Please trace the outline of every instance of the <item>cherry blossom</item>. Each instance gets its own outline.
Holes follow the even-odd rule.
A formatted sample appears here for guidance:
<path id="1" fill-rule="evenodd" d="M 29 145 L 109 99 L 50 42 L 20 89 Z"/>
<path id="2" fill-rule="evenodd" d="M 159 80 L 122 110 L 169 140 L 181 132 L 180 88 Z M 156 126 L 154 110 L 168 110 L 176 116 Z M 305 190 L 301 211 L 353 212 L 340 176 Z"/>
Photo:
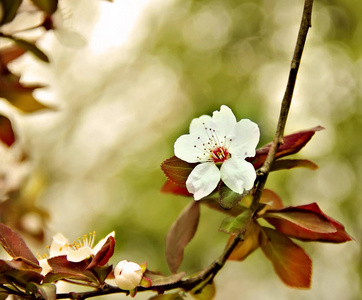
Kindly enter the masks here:
<path id="1" fill-rule="evenodd" d="M 257 124 L 247 119 L 243 119 L 237 122 L 233 113 L 229 107 L 222 105 L 219 111 L 214 111 L 212 117 L 206 115 L 193 119 L 190 125 L 190 133 L 183 135 L 176 140 L 174 147 L 175 155 L 182 160 L 191 163 L 199 163 L 192 171 L 188 177 L 186 182 L 186 186 L 189 192 L 194 194 L 194 199 L 198 200 L 210 194 L 217 186 L 221 179 L 228 188 L 237 193 L 241 193 L 252 188 L 256 177 L 256 173 L 253 165 L 245 160 L 245 158 L 255 156 L 255 149 L 259 141 L 260 134 L 259 129 Z"/>
<path id="2" fill-rule="evenodd" d="M 95 256 L 105 243 L 110 236 L 115 237 L 115 232 L 113 231 L 104 238 L 97 243 L 97 245 L 93 247 L 95 239 L 95 232 L 93 232 L 88 235 L 84 235 L 83 238 L 79 238 L 75 242 L 71 243 L 69 241 L 63 234 L 59 233 L 54 236 L 52 243 L 49 248 L 49 257 L 45 256 L 38 260 L 42 268 L 42 274 L 44 275 L 50 271 L 51 269 L 47 261 L 48 258 L 57 257 L 57 256 L 66 255 L 68 261 L 75 262 L 79 262 L 86 259 L 92 255 Z"/>

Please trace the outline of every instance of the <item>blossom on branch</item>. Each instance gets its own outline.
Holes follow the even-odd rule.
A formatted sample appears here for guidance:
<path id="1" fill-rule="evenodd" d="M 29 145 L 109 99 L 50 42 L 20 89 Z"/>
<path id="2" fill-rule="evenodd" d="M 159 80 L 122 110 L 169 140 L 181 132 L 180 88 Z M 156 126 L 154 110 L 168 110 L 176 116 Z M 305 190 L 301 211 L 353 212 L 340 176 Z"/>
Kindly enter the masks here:
<path id="1" fill-rule="evenodd" d="M 69 241 L 63 234 L 59 233 L 54 236 L 52 243 L 49 248 L 49 257 L 45 257 L 38 260 L 43 270 L 42 273 L 44 275 L 48 273 L 51 269 L 47 261 L 50 258 L 66 255 L 67 261 L 72 262 L 79 262 L 84 260 L 92 256 L 96 256 L 97 254 L 102 248 L 106 243 L 109 237 L 114 238 L 115 232 L 113 231 L 104 238 L 98 242 L 96 246 L 93 246 L 95 239 L 95 232 L 93 232 L 88 235 L 84 235 L 82 239 L 80 238 L 76 241 L 70 244 Z"/>
<path id="2" fill-rule="evenodd" d="M 245 158 L 255 156 L 255 149 L 259 141 L 260 134 L 259 129 L 257 124 L 247 119 L 243 119 L 237 122 L 233 113 L 229 107 L 222 105 L 219 111 L 214 111 L 212 117 L 206 115 L 193 119 L 190 125 L 190 133 L 182 136 L 177 139 L 174 146 L 174 150 L 176 157 L 189 163 L 200 163 L 192 171 L 188 177 L 186 182 L 186 186 L 189 192 L 194 194 L 194 199 L 198 200 L 210 194 L 217 186 L 220 180 L 233 191 L 241 194 L 246 190 L 250 190 L 253 186 L 256 177 L 256 173 L 253 165 L 245 160 Z"/>
<path id="3" fill-rule="evenodd" d="M 143 275 L 143 271 L 140 265 L 136 264 L 137 263 L 126 261 L 128 260 L 123 260 L 116 265 L 114 272 L 115 281 L 117 286 L 122 289 L 125 290 L 134 290 L 141 282 Z"/>

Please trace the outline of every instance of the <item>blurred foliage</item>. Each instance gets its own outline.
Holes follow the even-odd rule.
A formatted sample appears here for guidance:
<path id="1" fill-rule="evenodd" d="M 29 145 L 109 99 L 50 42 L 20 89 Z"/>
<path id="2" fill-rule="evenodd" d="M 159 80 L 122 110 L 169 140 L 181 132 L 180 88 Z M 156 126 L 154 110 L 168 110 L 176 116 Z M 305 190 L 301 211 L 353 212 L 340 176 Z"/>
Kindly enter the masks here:
<path id="1" fill-rule="evenodd" d="M 188 132 L 189 120 L 202 114 L 209 114 L 223 104 L 230 105 L 238 118 L 249 118 L 259 124 L 262 133 L 260 146 L 272 140 L 277 118 L 277 113 L 288 72 L 301 15 L 303 1 L 196 1 L 176 1 L 168 7 L 165 14 L 150 17 L 145 25 L 146 31 L 139 56 L 141 61 L 150 58 L 159 60 L 177 74 L 182 91 L 186 94 L 191 104 L 182 110 L 185 121 L 182 127 L 172 131 L 165 137 L 170 155 L 173 149 L 172 145 L 179 135 Z M 323 191 L 330 188 L 328 184 L 321 186 L 321 176 L 308 170 L 284 171 L 280 175 L 272 174 L 268 184 L 289 204 L 303 204 L 309 201 L 319 201 L 336 215 L 342 216 L 342 220 L 359 243 L 362 236 L 359 205 L 357 199 L 361 200 L 361 187 L 356 183 L 362 180 L 359 133 L 361 129 L 361 39 L 362 23 L 360 17 L 362 10 L 362 3 L 355 1 L 316 1 L 313 16 L 313 25 L 307 40 L 306 50 L 302 62 L 301 82 L 297 80 L 297 86 L 311 91 L 304 94 L 296 89 L 297 104 L 290 108 L 293 112 L 289 121 L 292 127 L 299 130 L 318 125 L 327 126 L 325 135 L 334 137 L 327 150 L 316 143 L 308 151 L 322 169 L 328 162 L 343 158 L 343 165 L 352 175 L 352 179 L 339 173 L 340 181 L 336 188 L 351 185 L 338 201 L 330 202 Z M 180 197 L 160 196 L 154 189 L 163 182 L 159 172 L 130 167 L 120 175 L 123 182 L 134 190 L 129 197 L 129 202 L 137 202 L 129 208 L 131 212 L 114 221 L 125 243 L 121 251 L 130 251 L 131 256 L 149 256 L 150 265 L 165 271 L 164 260 L 157 254 L 163 251 L 165 231 L 188 201 Z M 220 222 L 218 215 L 203 206 L 199 230 L 185 254 L 182 270 L 195 271 L 206 265 L 222 248 L 226 237 L 215 230 Z M 337 67 L 347 62 L 345 72 L 353 76 L 354 83 L 345 85 L 346 92 L 342 95 L 327 93 L 332 98 L 324 99 L 312 98 L 315 92 L 306 82 L 310 72 L 320 74 L 321 78 L 337 76 L 340 71 Z M 282 65 L 282 72 L 271 74 L 270 83 L 275 76 L 284 82 L 280 88 L 278 99 L 272 99 L 275 91 L 268 92 L 269 86 L 259 84 L 265 67 L 276 63 Z M 307 56 L 323 49 L 332 62 L 326 75 L 318 73 L 318 65 L 312 65 Z M 133 232 L 124 230 L 134 218 L 140 220 L 138 242 Z M 357 263 L 350 267 L 362 277 L 362 256 L 356 256 L 352 259 Z M 323 85 L 324 79 L 312 87 L 326 92 L 331 87 Z M 345 117 L 338 115 L 346 106 L 346 98 L 353 109 L 348 109 Z M 330 114 L 325 113 L 324 107 L 335 106 Z M 134 254 L 133 248 L 143 249 L 142 254 Z M 151 152 L 148 148 L 141 156 L 145 157 Z M 275 109 L 271 110 L 267 102 L 272 102 Z M 138 205 L 143 206 L 142 210 L 137 209 Z M 297 115 L 305 109 L 305 114 Z M 207 254 L 199 249 L 207 249 Z M 320 103 L 314 108 L 316 101 Z"/>
<path id="2" fill-rule="evenodd" d="M 121 90 L 129 85 L 139 85 L 139 89 L 148 89 L 142 85 L 154 75 L 149 69 L 167 71 L 159 75 L 160 93 L 170 88 L 162 80 L 169 75 L 174 76 L 179 89 L 175 99 L 186 98 L 171 108 L 178 118 L 165 118 L 168 108 L 160 112 L 158 97 L 140 98 L 155 108 L 147 113 L 159 121 L 151 128 L 142 128 L 139 120 L 122 132 L 127 134 L 127 143 L 102 156 L 102 160 L 92 169 L 91 179 L 81 186 L 77 178 L 70 180 L 74 186 L 87 192 L 73 197 L 89 196 L 89 201 L 102 201 L 109 196 L 113 203 L 105 202 L 106 209 L 96 210 L 91 202 L 87 212 L 79 212 L 66 202 L 68 196 L 61 188 L 55 189 L 56 183 L 61 187 L 65 176 L 70 176 L 77 168 L 77 156 L 81 166 L 88 153 L 74 154 L 75 159 L 65 164 L 66 160 L 63 156 L 51 166 L 49 162 L 52 156 L 45 150 L 39 164 L 53 190 L 47 193 L 49 197 L 59 192 L 64 199 L 62 217 L 68 226 L 69 214 L 78 214 L 78 221 L 82 222 L 82 214 L 91 213 L 93 221 L 85 225 L 90 229 L 101 228 L 100 237 L 112 230 L 116 231 L 116 257 L 141 262 L 147 259 L 149 268 L 169 273 L 164 255 L 166 234 L 171 225 L 185 206 L 189 203 L 189 199 L 160 193 L 160 189 L 166 179 L 159 167 L 160 163 L 173 154 L 173 144 L 177 137 L 187 132 L 191 119 L 212 112 L 225 103 L 232 109 L 238 119 L 247 118 L 259 124 L 261 131 L 260 146 L 272 141 L 302 12 L 303 1 L 275 0 L 208 0 L 167 1 L 167 7 L 162 11 L 151 12 L 144 22 L 142 35 L 135 56 L 114 80 L 108 79 L 107 85 L 117 84 Z M 356 240 L 361 250 L 362 224 L 360 204 L 362 189 L 362 161 L 360 153 L 361 143 L 358 135 L 361 131 L 362 65 L 362 2 L 353 0 L 315 1 L 312 28 L 309 34 L 287 126 L 286 134 L 320 125 L 326 127 L 325 131 L 318 133 L 301 155 L 317 163 L 321 169 L 315 171 L 305 170 L 282 171 L 270 176 L 267 185 L 281 196 L 285 204 L 299 205 L 316 201 L 325 212 L 341 221 Z M 189 273 L 199 271 L 221 253 L 228 239 L 227 235 L 217 231 L 224 216 L 206 207 L 201 207 L 200 225 L 195 237 L 185 250 L 184 259 L 180 269 Z M 349 287 L 350 299 L 358 298 L 362 284 L 362 256 L 356 248 L 347 255 L 335 245 L 321 248 L 318 259 L 318 244 L 308 249 L 314 260 L 326 261 L 320 267 L 338 269 L 337 261 L 326 262 L 334 253 L 350 264 L 343 282 L 356 282 L 359 275 L 359 284 Z M 262 280 L 264 290 L 287 294 L 277 289 L 271 275 L 271 267 L 266 265 L 257 252 L 236 268 L 245 299 L 251 299 L 256 291 L 249 287 L 252 280 L 257 284 Z M 106 182 L 106 194 L 100 199 L 92 199 L 94 176 L 102 177 L 102 166 L 110 160 L 122 162 L 117 176 Z M 61 91 L 64 101 L 79 103 L 64 124 L 65 129 L 83 125 L 77 118 L 95 118 L 100 112 L 90 117 L 80 112 L 89 112 L 82 101 L 86 98 L 79 92 L 78 98 L 67 91 Z M 294 292 L 293 299 L 305 299 L 307 294 L 324 299 L 330 286 L 328 269 L 316 269 L 312 294 Z M 66 130 L 59 135 L 51 133 L 47 137 L 55 148 L 61 146 L 56 153 L 61 154 L 70 148 L 63 146 L 76 140 L 76 134 L 63 134 Z M 77 64 L 83 82 L 90 89 L 93 83 Z M 76 82 L 69 82 L 79 91 L 85 87 Z M 158 138 L 149 143 L 148 137 L 156 131 Z M 66 64 L 67 51 L 58 65 Z M 143 136 L 137 136 L 136 126 L 143 130 Z M 91 132 L 97 142 L 98 129 Z M 71 78 L 72 68 L 63 73 Z M 137 148 L 136 139 L 141 145 L 145 142 L 146 147 Z M 97 89 L 92 97 L 100 97 Z M 28 144 L 29 148 L 42 138 Z M 135 105 L 143 106 L 133 98 Z M 338 291 L 345 291 L 346 287 L 342 286 Z M 235 272 L 228 280 L 235 279 Z M 225 295 L 219 290 L 216 295 Z M 105 60 L 104 64 L 114 62 Z"/>

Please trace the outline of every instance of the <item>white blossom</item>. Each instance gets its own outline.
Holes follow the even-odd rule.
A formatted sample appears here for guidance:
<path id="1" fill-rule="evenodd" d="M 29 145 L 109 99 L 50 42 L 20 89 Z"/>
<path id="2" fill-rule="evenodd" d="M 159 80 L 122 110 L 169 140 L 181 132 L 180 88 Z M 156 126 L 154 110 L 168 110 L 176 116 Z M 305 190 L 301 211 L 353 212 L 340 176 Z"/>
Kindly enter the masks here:
<path id="1" fill-rule="evenodd" d="M 134 262 L 130 262 L 126 260 L 123 260 L 116 265 L 114 272 L 115 279 L 116 285 L 120 288 L 124 290 L 132 290 L 136 288 L 140 283 L 142 279 L 143 275 L 143 272 L 140 266 Z"/>
<path id="2" fill-rule="evenodd" d="M 245 158 L 255 156 L 255 149 L 259 141 L 260 134 L 258 125 L 247 119 L 243 119 L 237 122 L 233 113 L 229 107 L 222 105 L 219 111 L 214 111 L 212 117 L 206 115 L 193 119 L 190 125 L 190 133 L 182 136 L 177 139 L 174 146 L 175 155 L 182 160 L 191 163 L 200 163 L 192 171 L 188 177 L 186 182 L 186 186 L 189 192 L 194 194 L 194 199 L 198 200 L 210 194 L 218 185 L 220 179 L 232 190 L 237 193 L 241 193 L 252 188 L 256 177 L 256 173 L 253 165 L 245 160 Z"/>
<path id="3" fill-rule="evenodd" d="M 96 255 L 106 242 L 109 236 L 115 237 L 115 232 L 113 231 L 104 238 L 98 242 L 96 246 L 93 246 L 95 239 L 95 232 L 90 233 L 89 235 L 85 235 L 72 243 L 69 243 L 69 240 L 61 233 L 56 234 L 53 238 L 53 240 L 49 248 L 49 258 L 65 255 L 67 256 L 67 260 L 71 262 L 79 262 L 86 259 L 92 255 Z M 47 259 L 43 258 L 39 260 L 44 272 L 49 271 Z"/>

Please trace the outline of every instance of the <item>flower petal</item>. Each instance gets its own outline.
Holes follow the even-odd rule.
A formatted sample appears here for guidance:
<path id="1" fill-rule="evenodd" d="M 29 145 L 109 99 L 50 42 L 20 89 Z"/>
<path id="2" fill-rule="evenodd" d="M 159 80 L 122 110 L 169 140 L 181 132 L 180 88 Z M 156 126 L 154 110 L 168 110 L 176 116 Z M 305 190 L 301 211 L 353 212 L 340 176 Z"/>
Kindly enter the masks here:
<path id="1" fill-rule="evenodd" d="M 211 144 L 215 141 L 214 137 L 213 137 L 216 132 L 217 135 L 217 126 L 215 122 L 210 116 L 205 115 L 201 116 L 201 117 L 193 119 L 190 125 L 190 135 L 192 135 L 195 139 L 196 142 L 197 140 L 197 145 L 200 149 L 209 148 Z"/>
<path id="2" fill-rule="evenodd" d="M 54 236 L 53 235 L 53 240 L 50 247 L 49 252 L 49 257 L 51 258 L 56 256 L 65 255 L 71 251 L 68 245 L 69 243 L 68 239 L 63 235 L 64 234 L 59 233 Z"/>
<path id="3" fill-rule="evenodd" d="M 174 145 L 174 152 L 176 157 L 187 162 L 191 163 L 202 162 L 206 161 L 210 158 L 207 152 L 202 147 L 202 143 L 198 137 L 190 134 L 185 134 L 187 135 L 183 135 L 177 139 Z"/>
<path id="4" fill-rule="evenodd" d="M 48 263 L 47 259 L 45 257 L 44 259 L 40 259 L 39 262 L 40 267 L 42 268 L 41 275 L 45 276 L 48 272 L 49 273 L 52 269 Z"/>
<path id="5" fill-rule="evenodd" d="M 203 115 L 197 118 L 194 118 L 191 122 L 189 130 L 189 133 L 193 135 L 206 134 L 205 127 L 211 128 L 215 129 L 216 126 L 215 123 L 210 116 L 206 115 Z"/>
<path id="6" fill-rule="evenodd" d="M 220 109 L 220 111 L 214 111 L 213 114 L 212 118 L 214 121 L 217 127 L 217 133 L 219 137 L 219 138 L 223 138 L 225 136 L 229 136 L 232 131 L 232 130 L 237 123 L 236 118 L 232 111 L 228 106 L 224 105 L 222 105 Z"/>
<path id="7" fill-rule="evenodd" d="M 115 237 L 115 232 L 113 231 L 106 236 L 106 237 L 99 241 L 95 247 L 93 247 L 91 254 L 96 255 L 98 252 L 103 246 L 106 242 L 108 238 L 108 237 L 113 236 L 111 237 Z"/>
<path id="8" fill-rule="evenodd" d="M 242 194 L 244 190 L 249 190 L 253 187 L 256 177 L 256 173 L 254 168 L 252 164 L 242 159 L 232 157 L 225 161 L 222 165 L 220 170 L 221 176 L 222 181 L 232 190 L 237 193 Z"/>
<path id="9" fill-rule="evenodd" d="M 206 163 L 202 163 L 196 166 L 192 171 L 187 179 L 186 184 L 187 189 L 190 193 L 194 194 L 194 199 L 199 200 L 204 197 L 210 194 L 216 187 L 220 179 L 220 171 L 217 167 L 213 162 L 208 162 Z"/>
<path id="10" fill-rule="evenodd" d="M 74 251 L 69 252 L 67 255 L 67 260 L 71 262 L 79 262 L 84 260 L 88 257 L 90 256 L 92 251 L 90 247 L 82 247 Z"/>
<path id="11" fill-rule="evenodd" d="M 247 119 L 241 119 L 234 127 L 233 138 L 231 144 L 228 149 L 232 156 L 237 156 L 235 157 L 242 158 L 251 157 L 255 156 L 255 149 L 259 141 L 260 136 L 260 132 L 257 124 Z"/>

